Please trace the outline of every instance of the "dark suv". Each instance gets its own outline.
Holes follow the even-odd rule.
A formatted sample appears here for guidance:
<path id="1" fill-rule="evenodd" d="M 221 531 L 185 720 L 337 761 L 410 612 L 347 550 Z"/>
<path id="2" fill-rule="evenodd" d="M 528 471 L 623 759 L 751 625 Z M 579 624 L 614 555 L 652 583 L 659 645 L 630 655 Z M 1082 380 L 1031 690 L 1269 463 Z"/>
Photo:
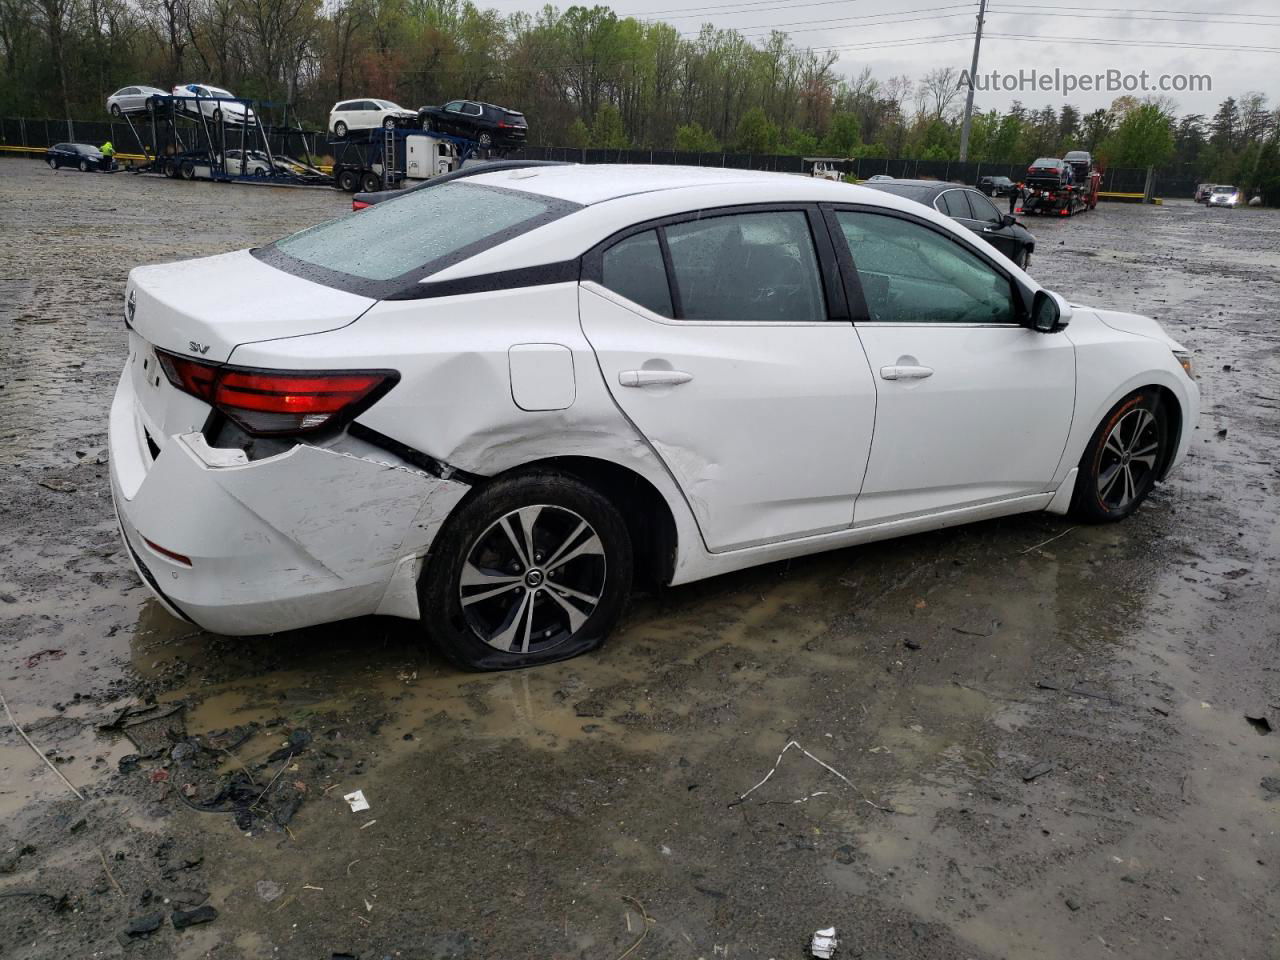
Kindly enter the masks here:
<path id="1" fill-rule="evenodd" d="M 482 147 L 523 145 L 527 137 L 527 124 L 523 114 L 494 104 L 465 100 L 454 100 L 442 107 L 426 106 L 419 109 L 418 118 L 422 129 L 476 140 Z"/>

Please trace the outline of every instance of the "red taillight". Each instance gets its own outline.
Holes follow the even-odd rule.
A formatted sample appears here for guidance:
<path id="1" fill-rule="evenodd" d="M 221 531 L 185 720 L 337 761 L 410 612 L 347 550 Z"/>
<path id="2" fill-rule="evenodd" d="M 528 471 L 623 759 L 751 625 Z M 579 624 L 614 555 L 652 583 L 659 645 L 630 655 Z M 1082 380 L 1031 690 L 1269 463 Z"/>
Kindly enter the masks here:
<path id="1" fill-rule="evenodd" d="M 360 211 L 372 205 L 367 202 L 356 199 L 353 199 L 352 206 L 353 211 Z"/>
<path id="2" fill-rule="evenodd" d="M 316 431 L 343 417 L 351 415 L 397 380 L 397 374 L 391 371 L 268 371 L 223 367 L 160 351 L 156 351 L 170 384 L 214 406 L 252 435 L 295 434 Z"/>

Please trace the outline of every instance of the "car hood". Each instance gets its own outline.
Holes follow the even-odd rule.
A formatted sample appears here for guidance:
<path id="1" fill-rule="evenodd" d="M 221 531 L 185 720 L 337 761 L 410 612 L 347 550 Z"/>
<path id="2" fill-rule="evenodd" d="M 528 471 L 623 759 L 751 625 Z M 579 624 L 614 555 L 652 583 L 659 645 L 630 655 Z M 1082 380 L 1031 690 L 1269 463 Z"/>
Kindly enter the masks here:
<path id="1" fill-rule="evenodd" d="M 1115 330 L 1165 343 L 1173 349 L 1182 350 L 1182 346 L 1170 336 L 1156 320 L 1145 316 L 1135 314 L 1104 310 L 1092 307 L 1083 307 L 1096 315 L 1103 324 Z"/>
<path id="2" fill-rule="evenodd" d="M 226 361 L 238 344 L 319 333 L 349 325 L 377 301 L 321 285 L 271 267 L 245 250 L 211 257 L 136 268 L 130 272 L 126 290 L 125 314 L 134 330 L 154 346 L 219 362 Z"/>

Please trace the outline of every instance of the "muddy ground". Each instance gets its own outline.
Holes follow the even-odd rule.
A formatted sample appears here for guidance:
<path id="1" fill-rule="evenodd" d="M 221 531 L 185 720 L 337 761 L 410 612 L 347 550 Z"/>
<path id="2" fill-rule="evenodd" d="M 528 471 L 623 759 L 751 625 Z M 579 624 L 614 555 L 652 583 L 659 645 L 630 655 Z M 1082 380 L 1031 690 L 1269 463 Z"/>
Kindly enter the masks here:
<path id="1" fill-rule="evenodd" d="M 120 291 L 130 266 L 254 245 L 345 210 L 339 194 L 50 171 L 33 161 L 5 159 L 0 176 L 0 688 L 17 719 L 85 799 L 78 801 L 0 716 L 0 955 L 6 958 L 165 957 L 268 958 L 802 958 L 813 930 L 835 925 L 844 958 L 1280 958 L 1280 780 L 1280 734 L 1265 735 L 1246 713 L 1280 724 L 1280 215 L 1275 211 L 1110 205 L 1067 221 L 1036 221 L 1035 275 L 1070 298 L 1154 314 L 1196 353 L 1205 406 L 1189 460 L 1131 521 L 1089 529 L 1046 514 L 1003 520 L 780 564 L 640 598 L 603 652 L 558 666 L 492 677 L 458 673 L 420 643 L 416 624 L 374 618 L 265 639 L 214 638 L 169 618 L 143 590 L 120 550 L 110 504 L 104 448 L 108 403 L 125 354 Z M 829 770 L 793 747 L 766 784 L 737 804 L 793 739 Z M 361 789 L 370 809 L 353 813 L 342 795 Z"/>

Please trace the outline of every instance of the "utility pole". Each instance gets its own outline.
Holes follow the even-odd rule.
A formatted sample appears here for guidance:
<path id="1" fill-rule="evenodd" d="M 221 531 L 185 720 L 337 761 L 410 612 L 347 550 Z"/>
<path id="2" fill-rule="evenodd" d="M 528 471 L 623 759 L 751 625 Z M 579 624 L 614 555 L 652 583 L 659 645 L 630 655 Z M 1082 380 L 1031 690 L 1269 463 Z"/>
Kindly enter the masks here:
<path id="1" fill-rule="evenodd" d="M 987 0 L 979 0 L 979 11 L 977 17 L 977 22 L 965 109 L 962 124 L 959 152 L 959 159 L 961 163 L 967 162 L 967 157 L 971 127 L 976 77 L 978 69 L 979 54 Z"/>

